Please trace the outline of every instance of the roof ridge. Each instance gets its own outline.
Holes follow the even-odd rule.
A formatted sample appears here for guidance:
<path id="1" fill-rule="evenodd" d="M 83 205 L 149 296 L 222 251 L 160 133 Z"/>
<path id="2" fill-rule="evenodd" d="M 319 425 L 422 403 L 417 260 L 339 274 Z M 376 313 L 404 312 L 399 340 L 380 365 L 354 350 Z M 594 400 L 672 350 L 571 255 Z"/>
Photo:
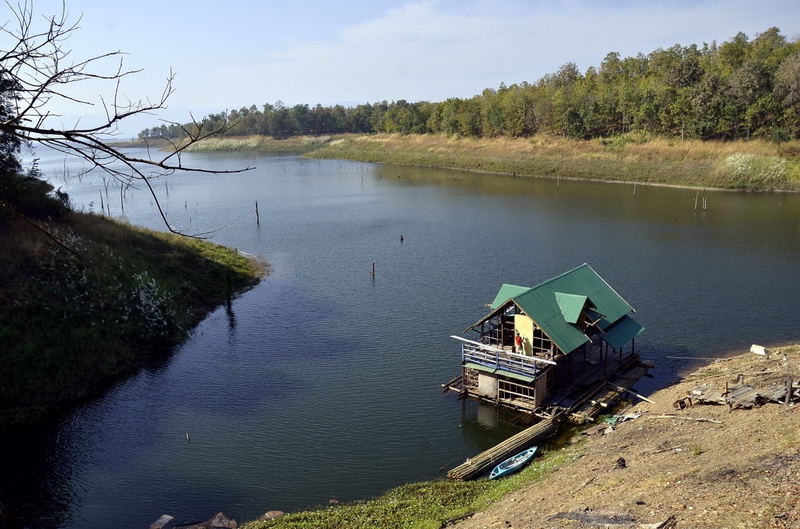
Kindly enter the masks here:
<path id="1" fill-rule="evenodd" d="M 591 266 L 584 262 L 583 264 L 549 279 L 542 282 L 530 288 L 534 289 L 539 287 L 550 283 L 554 281 L 570 274 L 584 267 L 588 268 L 598 275 Z"/>

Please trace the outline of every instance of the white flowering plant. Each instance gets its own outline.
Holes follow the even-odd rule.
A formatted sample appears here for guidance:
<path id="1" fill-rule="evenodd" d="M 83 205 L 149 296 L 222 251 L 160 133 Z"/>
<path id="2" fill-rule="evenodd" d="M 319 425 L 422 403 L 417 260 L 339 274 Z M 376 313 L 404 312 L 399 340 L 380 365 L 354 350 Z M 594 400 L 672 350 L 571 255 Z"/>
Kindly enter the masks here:
<path id="1" fill-rule="evenodd" d="M 787 161 L 779 156 L 763 156 L 745 153 L 735 153 L 724 158 L 718 167 L 717 174 L 724 187 L 743 188 L 762 188 L 773 189 L 782 187 L 787 181 Z"/>

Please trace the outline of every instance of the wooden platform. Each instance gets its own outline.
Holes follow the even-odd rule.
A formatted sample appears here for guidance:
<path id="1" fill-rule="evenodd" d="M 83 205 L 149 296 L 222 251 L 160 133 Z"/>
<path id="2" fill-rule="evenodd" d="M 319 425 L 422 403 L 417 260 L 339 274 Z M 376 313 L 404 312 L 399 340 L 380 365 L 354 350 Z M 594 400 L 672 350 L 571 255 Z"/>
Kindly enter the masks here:
<path id="1" fill-rule="evenodd" d="M 626 392 L 650 370 L 649 364 L 637 363 L 630 367 L 617 373 L 610 381 L 602 384 L 596 391 L 581 402 L 576 403 L 568 412 L 571 421 L 581 424 L 591 420 L 613 404 L 618 399 L 620 395 Z"/>
<path id="2" fill-rule="evenodd" d="M 762 387 L 755 387 L 742 383 L 736 383 L 726 384 L 724 390 L 716 389 L 703 384 L 692 390 L 688 398 L 691 404 L 698 403 L 727 405 L 731 408 L 749 408 L 761 405 L 766 402 L 783 402 L 788 404 L 800 395 L 800 386 L 794 383 L 790 376 L 783 383 L 773 384 Z"/>

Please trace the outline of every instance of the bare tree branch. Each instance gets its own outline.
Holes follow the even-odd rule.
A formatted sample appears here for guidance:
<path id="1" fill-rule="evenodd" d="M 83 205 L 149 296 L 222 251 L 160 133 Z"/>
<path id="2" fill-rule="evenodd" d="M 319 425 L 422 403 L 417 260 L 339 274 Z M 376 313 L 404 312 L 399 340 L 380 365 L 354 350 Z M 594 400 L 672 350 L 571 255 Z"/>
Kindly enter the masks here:
<path id="1" fill-rule="evenodd" d="M 107 52 L 82 60 L 72 61 L 64 44 L 79 27 L 80 17 L 76 23 L 69 22 L 69 15 L 63 2 L 60 14 L 42 17 L 40 25 L 35 18 L 32 1 L 24 0 L 14 6 L 9 0 L 4 0 L 13 17 L 0 26 L 0 35 L 10 39 L 13 45 L 8 51 L 0 50 L 0 77 L 10 82 L 16 109 L 0 120 L 0 133 L 12 135 L 27 143 L 44 145 L 65 154 L 78 157 L 88 162 L 89 170 L 98 168 L 127 186 L 138 180 L 143 181 L 152 195 L 167 229 L 178 234 L 199 237 L 204 234 L 187 235 L 171 226 L 149 180 L 181 171 L 188 171 L 218 174 L 242 172 L 253 168 L 220 171 L 184 166 L 181 155 L 192 144 L 230 129 L 231 123 L 211 128 L 205 120 L 197 121 L 192 115 L 192 127 L 181 126 L 188 139 L 178 144 L 171 142 L 172 151 L 150 158 L 132 156 L 113 146 L 112 142 L 120 136 L 119 123 L 131 116 L 153 114 L 166 108 L 166 102 L 173 92 L 174 73 L 171 69 L 159 99 L 129 100 L 122 92 L 122 81 L 141 70 L 125 70 L 124 53 L 120 51 Z M 105 116 L 99 125 L 82 127 L 79 120 L 72 126 L 51 127 L 52 121 L 60 116 L 49 111 L 55 101 L 66 101 L 91 107 L 101 105 Z M 114 83 L 110 101 L 98 94 L 99 103 L 70 95 L 69 87 L 86 80 Z M 103 73 L 103 66 L 115 59 L 118 64 L 108 73 Z"/>

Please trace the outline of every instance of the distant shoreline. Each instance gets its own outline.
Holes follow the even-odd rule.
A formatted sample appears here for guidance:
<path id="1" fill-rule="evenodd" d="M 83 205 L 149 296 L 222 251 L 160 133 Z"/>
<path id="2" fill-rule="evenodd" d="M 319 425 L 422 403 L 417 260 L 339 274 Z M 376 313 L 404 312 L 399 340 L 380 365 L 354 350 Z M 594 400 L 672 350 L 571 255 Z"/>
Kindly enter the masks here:
<path id="1" fill-rule="evenodd" d="M 296 136 L 283 139 L 261 136 L 209 138 L 191 146 L 188 152 L 222 152 L 245 151 L 270 152 L 295 152 L 309 158 L 328 159 L 344 159 L 373 163 L 385 163 L 527 177 L 693 188 L 699 190 L 712 189 L 763 192 L 800 192 L 800 141 L 776 144 L 757 140 L 726 142 L 619 136 L 614 138 L 590 140 L 577 140 L 541 135 L 528 138 L 464 138 L 439 135 L 359 134 L 316 136 Z M 126 147 L 172 148 L 166 140 L 141 141 L 117 144 Z"/>

